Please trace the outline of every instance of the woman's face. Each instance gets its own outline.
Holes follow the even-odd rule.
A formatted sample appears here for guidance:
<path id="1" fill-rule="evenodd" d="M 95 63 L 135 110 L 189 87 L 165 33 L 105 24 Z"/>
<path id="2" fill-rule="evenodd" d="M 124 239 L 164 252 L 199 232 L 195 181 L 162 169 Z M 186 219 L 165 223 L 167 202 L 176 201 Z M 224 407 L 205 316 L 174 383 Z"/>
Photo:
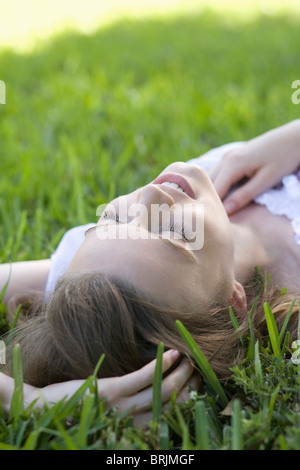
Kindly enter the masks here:
<path id="1" fill-rule="evenodd" d="M 126 279 L 134 285 L 153 301 L 168 306 L 192 311 L 207 306 L 212 302 L 230 301 L 234 282 L 233 260 L 234 248 L 231 225 L 221 202 L 210 179 L 204 170 L 196 166 L 181 162 L 177 162 L 168 166 L 154 181 L 131 193 L 113 200 L 99 219 L 97 226 L 88 231 L 84 241 L 71 263 L 68 272 L 97 270 Z"/>

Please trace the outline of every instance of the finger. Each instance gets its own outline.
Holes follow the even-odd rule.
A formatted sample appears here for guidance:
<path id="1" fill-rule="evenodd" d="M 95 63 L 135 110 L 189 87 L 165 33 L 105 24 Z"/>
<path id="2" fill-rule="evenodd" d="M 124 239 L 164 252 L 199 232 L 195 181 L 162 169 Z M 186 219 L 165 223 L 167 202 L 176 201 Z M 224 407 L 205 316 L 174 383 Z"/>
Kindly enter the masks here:
<path id="1" fill-rule="evenodd" d="M 216 191 L 221 199 L 225 197 L 231 187 L 238 182 L 244 177 L 248 175 L 246 175 L 246 170 L 241 166 L 226 164 L 224 163 L 215 176 L 213 182 Z"/>
<path id="2" fill-rule="evenodd" d="M 215 177 L 218 172 L 220 164 L 219 166 L 219 164 L 210 169 L 206 170 L 206 171 L 208 175 L 212 181 L 213 182 Z"/>
<path id="3" fill-rule="evenodd" d="M 187 385 L 177 394 L 176 398 L 176 402 L 180 403 L 187 402 L 189 400 L 190 396 L 190 389 L 189 385 Z"/>
<path id="4" fill-rule="evenodd" d="M 264 170 L 260 170 L 255 176 L 246 183 L 232 192 L 227 198 L 223 201 L 224 207 L 228 215 L 231 215 L 244 207 L 252 201 L 257 196 L 272 186 L 272 181 L 268 178 L 268 174 Z"/>
<path id="5" fill-rule="evenodd" d="M 181 362 L 178 367 L 162 380 L 161 395 L 161 402 L 163 403 L 169 402 L 174 392 L 178 392 L 181 391 L 193 374 L 194 370 L 189 361 L 185 357 Z M 149 385 L 149 387 L 130 397 L 127 397 L 119 401 L 119 408 L 120 410 L 133 407 L 132 413 L 136 413 L 149 411 L 152 407 L 153 395 L 153 387 Z"/>
<path id="6" fill-rule="evenodd" d="M 207 171 L 208 174 L 212 181 L 214 182 L 215 179 L 220 170 L 222 163 L 222 162 L 216 165 L 212 168 Z"/>
<path id="7" fill-rule="evenodd" d="M 190 397 L 190 389 L 198 391 L 201 383 L 201 379 L 199 374 L 193 374 L 187 385 L 181 390 L 176 399 L 177 402 L 179 403 L 187 401 Z M 153 417 L 152 410 L 147 412 L 143 412 L 137 413 L 133 416 L 133 421 L 135 426 L 139 426 L 145 428 L 149 422 Z M 168 405 L 164 404 L 164 409 L 166 410 L 168 409 Z"/>
<path id="8" fill-rule="evenodd" d="M 162 383 L 162 402 L 164 403 L 170 400 L 174 392 L 179 393 L 191 378 L 194 372 L 194 369 L 190 362 L 186 357 L 181 362 L 179 366 L 166 377 L 165 378 Z"/>
<path id="9" fill-rule="evenodd" d="M 193 390 L 198 391 L 200 389 L 201 383 L 202 383 L 200 374 L 197 372 L 198 373 L 193 373 L 193 375 L 190 380 L 189 383 L 189 385 Z"/>
<path id="10" fill-rule="evenodd" d="M 199 373 L 194 373 L 187 383 L 178 394 L 176 400 L 176 401 L 181 402 L 187 401 L 190 397 L 190 393 L 193 389 L 193 391 L 198 391 L 200 388 L 201 383 L 201 379 Z"/>
<path id="11" fill-rule="evenodd" d="M 156 359 L 155 359 L 142 368 L 129 374 L 123 376 L 119 378 L 120 385 L 120 389 L 123 396 L 131 395 L 147 387 L 152 384 L 156 365 Z M 170 368 L 179 357 L 180 353 L 175 350 L 168 350 L 163 354 L 162 363 L 162 371 L 164 372 Z"/>

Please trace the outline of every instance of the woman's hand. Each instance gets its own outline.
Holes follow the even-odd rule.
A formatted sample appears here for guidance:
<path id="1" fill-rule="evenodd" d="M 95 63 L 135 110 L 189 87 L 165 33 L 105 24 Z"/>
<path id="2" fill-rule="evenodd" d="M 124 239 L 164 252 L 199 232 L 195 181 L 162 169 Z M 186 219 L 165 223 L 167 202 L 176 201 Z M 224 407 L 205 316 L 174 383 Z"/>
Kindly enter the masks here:
<path id="1" fill-rule="evenodd" d="M 145 423 L 151 419 L 152 413 L 153 378 L 156 364 L 156 360 L 154 360 L 139 370 L 127 375 L 117 378 L 99 379 L 99 395 L 102 397 L 107 397 L 107 406 L 116 406 L 120 412 L 130 408 L 130 413 L 134 415 L 134 421 L 136 425 Z M 167 404 L 170 400 L 174 392 L 177 392 L 177 397 L 178 401 L 183 401 L 188 399 L 189 395 L 189 386 L 197 390 L 200 384 L 199 376 L 193 375 L 194 369 L 186 357 L 184 358 L 174 370 L 162 380 L 162 403 Z M 164 353 L 163 358 L 163 372 L 169 369 L 179 357 L 178 351 L 171 350 Z"/>
<path id="2" fill-rule="evenodd" d="M 106 407 L 116 406 L 119 412 L 129 409 L 129 411 L 134 417 L 134 421 L 136 425 L 143 424 L 151 419 L 153 383 L 156 361 L 155 359 L 141 369 L 129 374 L 119 377 L 98 379 L 98 392 L 100 398 L 106 398 Z M 190 384 L 194 389 L 199 389 L 200 381 L 199 377 L 193 376 L 194 369 L 185 357 L 174 370 L 162 380 L 162 403 L 165 404 L 169 402 L 174 391 L 178 393 L 178 400 L 187 400 L 189 395 L 188 389 Z M 67 396 L 72 396 L 76 391 L 84 382 L 84 380 L 73 380 L 65 382 L 50 385 L 40 389 L 27 385 L 24 386 L 24 394 L 25 404 L 28 405 L 37 398 L 39 399 L 34 406 L 42 407 L 44 403 L 53 403 L 58 401 Z M 179 351 L 169 350 L 163 354 L 163 373 L 167 370 L 175 363 L 179 356 Z"/>
<path id="3" fill-rule="evenodd" d="M 210 176 L 219 195 L 229 216 L 244 207 L 257 196 L 263 192 L 279 183 L 285 175 L 290 174 L 296 171 L 300 164 L 300 119 L 266 133 L 243 144 L 239 147 L 227 153 L 219 164 L 211 171 Z M 245 178 L 246 182 L 236 189 L 226 197 L 227 193 L 232 186 Z"/>

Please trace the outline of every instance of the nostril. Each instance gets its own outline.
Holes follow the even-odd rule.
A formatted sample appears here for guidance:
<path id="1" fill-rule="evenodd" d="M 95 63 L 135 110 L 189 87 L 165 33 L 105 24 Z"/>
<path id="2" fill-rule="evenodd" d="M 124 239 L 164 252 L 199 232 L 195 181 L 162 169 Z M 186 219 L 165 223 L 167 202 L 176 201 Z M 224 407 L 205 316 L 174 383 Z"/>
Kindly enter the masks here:
<path id="1" fill-rule="evenodd" d="M 163 203 L 172 206 L 175 202 L 174 198 L 165 190 L 166 186 L 162 187 L 160 185 L 151 183 L 146 186 L 142 188 L 137 196 L 137 202 L 149 206 L 152 204 L 161 204 Z"/>

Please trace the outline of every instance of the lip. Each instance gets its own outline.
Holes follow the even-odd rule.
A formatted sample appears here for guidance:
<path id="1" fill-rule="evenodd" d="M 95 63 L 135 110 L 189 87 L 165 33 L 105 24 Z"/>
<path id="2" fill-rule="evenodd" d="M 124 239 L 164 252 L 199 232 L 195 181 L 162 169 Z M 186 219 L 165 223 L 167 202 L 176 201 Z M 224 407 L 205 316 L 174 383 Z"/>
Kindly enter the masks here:
<path id="1" fill-rule="evenodd" d="M 157 177 L 152 183 L 153 184 L 161 184 L 165 182 L 175 183 L 182 188 L 185 193 L 190 197 L 193 199 L 196 199 L 195 193 L 190 185 L 183 176 L 175 173 L 164 173 Z M 180 192 L 182 191 L 176 190 Z M 175 189 L 177 188 L 172 188 Z"/>

